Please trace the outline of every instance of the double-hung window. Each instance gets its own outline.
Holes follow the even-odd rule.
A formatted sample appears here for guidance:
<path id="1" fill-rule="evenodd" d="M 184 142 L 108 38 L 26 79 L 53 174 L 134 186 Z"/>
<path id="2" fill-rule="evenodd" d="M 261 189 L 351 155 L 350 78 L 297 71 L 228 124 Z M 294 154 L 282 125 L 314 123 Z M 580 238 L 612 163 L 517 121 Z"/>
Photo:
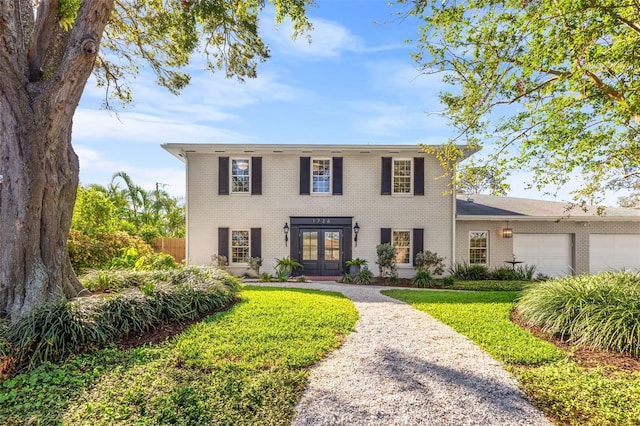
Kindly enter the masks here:
<path id="1" fill-rule="evenodd" d="M 312 159 L 311 169 L 312 189 L 312 194 L 332 194 L 331 183 L 331 159 Z"/>
<path id="2" fill-rule="evenodd" d="M 251 182 L 250 161 L 247 157 L 246 159 L 231 159 L 231 193 L 251 194 Z"/>
<path id="3" fill-rule="evenodd" d="M 400 266 L 407 266 L 411 265 L 411 230 L 394 230 L 392 233 L 392 245 L 394 246 L 396 255 L 396 263 Z"/>
<path id="4" fill-rule="evenodd" d="M 250 230 L 231 230 L 231 264 L 243 264 L 247 263 L 250 256 Z"/>
<path id="5" fill-rule="evenodd" d="M 393 159 L 393 194 L 412 194 L 412 159 Z"/>
<path id="6" fill-rule="evenodd" d="M 488 258 L 488 231 L 470 231 L 469 236 L 469 264 L 481 264 L 486 265 Z"/>

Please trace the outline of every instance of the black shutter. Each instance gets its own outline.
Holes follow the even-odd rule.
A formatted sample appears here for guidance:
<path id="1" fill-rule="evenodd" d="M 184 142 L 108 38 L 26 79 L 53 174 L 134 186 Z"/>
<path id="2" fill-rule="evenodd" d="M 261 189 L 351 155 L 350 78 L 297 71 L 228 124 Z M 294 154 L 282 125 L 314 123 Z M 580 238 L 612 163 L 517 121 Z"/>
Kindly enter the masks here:
<path id="1" fill-rule="evenodd" d="M 310 157 L 300 157 L 300 195 L 310 195 Z"/>
<path id="2" fill-rule="evenodd" d="M 333 157 L 332 162 L 333 173 L 332 178 L 332 195 L 343 195 L 343 157 Z"/>
<path id="3" fill-rule="evenodd" d="M 251 195 L 262 195 L 262 157 L 251 157 Z"/>
<path id="4" fill-rule="evenodd" d="M 412 257 L 415 266 L 416 255 L 420 252 L 424 251 L 424 229 L 420 228 L 413 228 L 413 250 Z"/>
<path id="5" fill-rule="evenodd" d="M 229 255 L 229 228 L 224 228 L 220 227 L 218 230 L 218 255 L 227 257 L 230 262 Z"/>
<path id="6" fill-rule="evenodd" d="M 219 195 L 229 195 L 229 157 L 219 157 L 219 171 L 218 175 L 219 187 L 219 192 L 218 190 Z"/>
<path id="7" fill-rule="evenodd" d="M 250 256 L 253 257 L 257 257 L 257 258 L 261 257 L 261 228 L 250 228 Z"/>
<path id="8" fill-rule="evenodd" d="M 382 162 L 381 185 L 381 195 L 391 195 L 391 187 L 392 179 L 391 175 L 392 171 L 392 157 L 382 157 Z"/>
<path id="9" fill-rule="evenodd" d="M 392 243 L 392 232 L 391 228 L 381 228 L 381 238 L 380 242 L 381 244 L 388 243 Z"/>
<path id="10" fill-rule="evenodd" d="M 414 195 L 424 195 L 424 157 L 415 157 L 414 160 Z"/>

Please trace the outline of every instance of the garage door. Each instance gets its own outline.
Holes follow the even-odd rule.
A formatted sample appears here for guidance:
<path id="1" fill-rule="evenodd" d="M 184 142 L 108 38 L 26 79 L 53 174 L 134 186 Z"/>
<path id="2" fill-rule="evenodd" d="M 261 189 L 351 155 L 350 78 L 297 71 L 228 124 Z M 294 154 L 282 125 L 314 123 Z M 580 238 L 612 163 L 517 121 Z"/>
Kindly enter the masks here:
<path id="1" fill-rule="evenodd" d="M 592 234 L 589 241 L 590 253 L 589 257 L 590 273 L 595 273 L 607 270 L 635 269 L 636 270 L 640 269 L 640 235 L 636 235 L 596 234 Z"/>
<path id="2" fill-rule="evenodd" d="M 563 276 L 571 274 L 573 262 L 572 249 L 572 239 L 570 234 L 514 234 L 513 239 L 513 249 L 516 260 L 520 260 L 529 265 L 536 265 L 536 273 L 541 273 L 550 276 Z"/>

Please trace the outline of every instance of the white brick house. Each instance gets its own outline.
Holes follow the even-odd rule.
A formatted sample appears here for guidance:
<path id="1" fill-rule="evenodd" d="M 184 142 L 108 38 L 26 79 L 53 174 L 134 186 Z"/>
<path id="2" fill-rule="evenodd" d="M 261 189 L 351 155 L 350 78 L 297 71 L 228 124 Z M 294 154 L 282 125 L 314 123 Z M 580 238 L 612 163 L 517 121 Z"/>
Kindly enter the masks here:
<path id="1" fill-rule="evenodd" d="M 425 250 L 436 252 L 450 264 L 455 255 L 455 196 L 443 194 L 447 186 L 447 179 L 434 179 L 444 173 L 435 156 L 426 154 L 416 146 L 380 145 L 262 145 L 212 144 L 164 144 L 164 148 L 185 163 L 187 179 L 187 260 L 197 264 L 208 264 L 215 253 L 227 256 L 230 270 L 237 274 L 247 270 L 246 260 L 250 256 L 264 258 L 262 271 L 273 273 L 276 258 L 289 256 L 304 264 L 303 274 L 310 276 L 338 276 L 346 271 L 345 262 L 355 257 L 367 259 L 371 270 L 377 275 L 376 246 L 382 242 L 392 242 L 398 250 L 399 272 L 400 277 L 414 276 L 413 259 L 416 253 Z"/>
<path id="2" fill-rule="evenodd" d="M 549 275 L 565 275 L 575 273 L 593 273 L 608 269 L 640 269 L 640 209 L 607 208 L 604 215 L 578 209 L 567 214 L 565 203 L 474 194 L 475 202 L 468 202 L 466 196 L 447 195 L 447 179 L 436 179 L 444 173 L 437 159 L 414 146 L 384 145 L 301 145 L 165 144 L 164 148 L 185 163 L 187 180 L 187 238 L 186 259 L 195 264 L 209 264 L 214 253 L 228 257 L 230 271 L 239 274 L 247 271 L 247 257 L 264 258 L 262 272 L 274 273 L 275 258 L 291 257 L 305 265 L 302 273 L 308 276 L 338 276 L 346 272 L 345 262 L 356 257 L 367 259 L 371 270 L 378 275 L 376 245 L 389 241 L 398 249 L 399 277 L 414 276 L 413 259 L 418 252 L 428 250 L 445 257 L 447 266 L 456 262 L 479 263 L 491 268 L 509 265 L 510 260 L 536 265 L 539 272 Z"/>

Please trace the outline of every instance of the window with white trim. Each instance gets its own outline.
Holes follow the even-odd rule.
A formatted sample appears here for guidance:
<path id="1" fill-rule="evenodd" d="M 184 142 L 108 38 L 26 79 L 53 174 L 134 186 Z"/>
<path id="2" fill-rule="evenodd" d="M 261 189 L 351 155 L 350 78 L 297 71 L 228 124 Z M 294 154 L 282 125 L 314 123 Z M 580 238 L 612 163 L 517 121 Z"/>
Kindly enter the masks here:
<path id="1" fill-rule="evenodd" d="M 312 181 L 311 190 L 311 194 L 331 194 L 332 189 L 331 186 L 331 159 L 312 159 L 311 170 L 311 177 Z"/>
<path id="2" fill-rule="evenodd" d="M 231 159 L 231 193 L 238 193 L 251 194 L 251 182 L 250 163 L 250 159 L 246 158 L 240 159 Z"/>
<path id="3" fill-rule="evenodd" d="M 230 264 L 246 264 L 250 256 L 250 230 L 231 230 L 231 255 Z"/>
<path id="4" fill-rule="evenodd" d="M 394 230 L 392 233 L 392 245 L 394 246 L 396 255 L 396 263 L 400 266 L 407 265 L 411 265 L 411 238 L 412 232 L 409 230 Z"/>
<path id="5" fill-rule="evenodd" d="M 393 194 L 412 194 L 412 159 L 393 159 L 393 167 L 392 174 L 393 178 L 392 185 Z"/>
<path id="6" fill-rule="evenodd" d="M 479 264 L 486 265 L 488 257 L 488 238 L 489 234 L 488 231 L 469 231 L 469 264 Z"/>

